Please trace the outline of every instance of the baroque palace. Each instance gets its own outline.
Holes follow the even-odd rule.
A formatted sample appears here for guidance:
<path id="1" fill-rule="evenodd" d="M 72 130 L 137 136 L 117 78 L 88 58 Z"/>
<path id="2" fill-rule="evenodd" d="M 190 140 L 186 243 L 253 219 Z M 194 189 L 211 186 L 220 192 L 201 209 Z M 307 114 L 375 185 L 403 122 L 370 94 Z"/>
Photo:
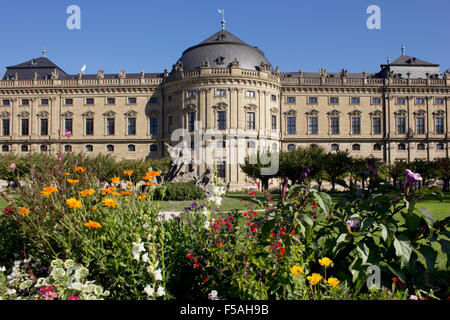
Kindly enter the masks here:
<path id="1" fill-rule="evenodd" d="M 242 159 L 242 153 L 236 156 L 236 138 L 244 137 L 244 153 L 257 149 L 260 141 L 269 141 L 270 148 L 288 150 L 301 146 L 319 145 L 328 150 L 348 150 L 352 156 L 373 156 L 388 162 L 420 159 L 429 160 L 448 157 L 448 107 L 450 87 L 450 69 L 442 73 L 439 66 L 405 54 L 404 49 L 396 60 L 382 64 L 377 73 L 318 70 L 320 72 L 283 72 L 272 65 L 258 48 L 248 45 L 226 30 L 223 25 L 222 29 L 204 41 L 184 51 L 169 73 L 167 67 L 163 73 L 131 73 L 121 70 L 116 74 L 106 74 L 101 70 L 94 74 L 69 75 L 46 57 L 45 50 L 42 57 L 8 67 L 0 83 L 0 144 L 3 153 L 56 152 L 82 152 L 88 155 L 102 153 L 130 159 L 157 158 L 169 156 L 165 143 L 170 143 L 173 131 L 182 127 L 193 134 L 201 120 L 201 132 L 212 130 L 220 135 L 218 139 L 191 143 L 192 153 L 208 144 L 213 144 L 215 151 L 207 154 L 216 163 L 219 176 L 234 189 L 247 185 L 246 175 L 240 170 L 237 158 Z M 199 175 L 206 167 L 206 163 L 190 167 Z"/>

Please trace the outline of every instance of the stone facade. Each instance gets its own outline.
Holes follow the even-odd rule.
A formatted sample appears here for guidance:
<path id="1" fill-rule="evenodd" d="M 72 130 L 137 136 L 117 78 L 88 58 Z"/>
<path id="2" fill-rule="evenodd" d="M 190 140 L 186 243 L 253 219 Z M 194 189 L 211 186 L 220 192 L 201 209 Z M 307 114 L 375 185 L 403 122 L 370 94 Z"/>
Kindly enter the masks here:
<path id="1" fill-rule="evenodd" d="M 321 68 L 318 72 L 281 72 L 263 60 L 260 65 L 250 69 L 241 66 L 264 55 L 258 51 L 250 59 L 233 57 L 227 52 L 216 58 L 210 56 L 217 51 L 205 51 L 217 41 L 226 49 L 228 45 L 246 47 L 245 55 L 252 55 L 247 45 L 223 30 L 198 46 L 206 56 L 200 66 L 186 70 L 182 66 L 189 63 L 182 57 L 170 72 L 166 69 L 162 74 L 127 74 L 123 69 L 114 75 L 105 75 L 101 69 L 94 75 L 68 75 L 46 58 L 33 59 L 30 63 L 9 67 L 0 84 L 0 143 L 3 152 L 82 152 L 88 155 L 102 153 L 130 159 L 160 158 L 168 155 L 164 143 L 171 143 L 171 133 L 180 127 L 191 131 L 194 120 L 202 123 L 202 133 L 209 129 L 223 135 L 224 143 L 212 139 L 193 145 L 192 152 L 197 152 L 200 146 L 212 145 L 232 154 L 226 161 L 220 152 L 206 154 L 219 163 L 223 182 L 235 188 L 245 187 L 249 183 L 236 162 L 255 147 L 251 141 L 269 140 L 269 148 L 286 150 L 300 146 L 320 145 L 329 150 L 348 150 L 354 156 L 374 156 L 390 163 L 397 160 L 432 159 L 448 157 L 448 109 L 450 82 L 450 73 L 436 74 L 437 66 L 418 60 L 409 60 L 402 54 L 397 63 L 382 65 L 379 73 L 348 73 L 345 69 L 338 73 L 329 73 Z M 234 152 L 236 138 L 246 138 L 243 152 Z M 199 175 L 206 169 L 207 164 L 203 163 L 192 168 Z M 407 78 L 397 76 L 394 71 L 400 68 Z M 185 56 L 196 56 L 191 47 Z M 43 69 L 30 70 L 41 64 Z M 226 42 L 227 35 L 233 41 Z"/>

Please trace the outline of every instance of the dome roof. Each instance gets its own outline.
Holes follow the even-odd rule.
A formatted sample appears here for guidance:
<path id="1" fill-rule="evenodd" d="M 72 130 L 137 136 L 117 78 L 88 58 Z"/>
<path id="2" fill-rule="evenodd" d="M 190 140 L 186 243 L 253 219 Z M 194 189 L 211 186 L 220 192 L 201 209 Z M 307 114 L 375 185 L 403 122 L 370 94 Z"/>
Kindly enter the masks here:
<path id="1" fill-rule="evenodd" d="M 178 60 L 178 64 L 182 63 L 183 70 L 188 71 L 198 69 L 205 64 L 213 68 L 227 68 L 231 67 L 236 58 L 239 63 L 239 67 L 243 69 L 260 70 L 262 65 L 267 71 L 272 72 L 273 68 L 262 51 L 255 47 L 250 46 L 226 30 L 221 30 L 197 45 L 189 48 L 183 52 L 182 57 Z"/>

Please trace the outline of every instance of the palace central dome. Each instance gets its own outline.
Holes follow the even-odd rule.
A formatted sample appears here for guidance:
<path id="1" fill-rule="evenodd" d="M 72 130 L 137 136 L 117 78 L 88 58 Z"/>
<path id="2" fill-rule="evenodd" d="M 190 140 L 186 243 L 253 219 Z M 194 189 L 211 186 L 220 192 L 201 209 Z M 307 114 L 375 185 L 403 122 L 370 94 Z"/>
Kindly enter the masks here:
<path id="1" fill-rule="evenodd" d="M 221 30 L 199 44 L 185 50 L 176 64 L 182 65 L 184 71 L 191 71 L 202 67 L 223 68 L 228 68 L 233 66 L 233 64 L 243 69 L 256 70 L 265 70 L 273 73 L 273 68 L 269 61 L 265 57 L 263 52 L 256 47 L 250 46 L 226 30 Z"/>

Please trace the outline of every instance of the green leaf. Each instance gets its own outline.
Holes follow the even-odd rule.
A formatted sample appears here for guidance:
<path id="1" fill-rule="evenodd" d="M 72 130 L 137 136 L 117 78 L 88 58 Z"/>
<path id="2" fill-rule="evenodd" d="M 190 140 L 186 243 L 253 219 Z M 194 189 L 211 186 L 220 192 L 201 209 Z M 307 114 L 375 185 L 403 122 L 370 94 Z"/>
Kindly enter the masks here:
<path id="1" fill-rule="evenodd" d="M 394 238 L 394 249 L 395 247 L 396 254 L 401 260 L 401 268 L 405 267 L 408 263 L 410 259 L 412 250 L 411 245 L 409 240 L 405 240 L 397 238 Z"/>
<path id="2" fill-rule="evenodd" d="M 380 263 L 380 265 L 384 265 L 385 264 L 388 268 L 402 283 L 406 283 L 405 277 L 404 275 L 401 271 L 397 270 L 388 264 L 384 262 L 382 263 Z"/>
<path id="3" fill-rule="evenodd" d="M 429 228 L 431 229 L 433 226 L 435 222 L 434 216 L 433 215 L 428 209 L 424 208 L 418 208 L 419 211 L 424 219 L 427 223 Z"/>
<path id="4" fill-rule="evenodd" d="M 360 233 L 361 232 L 366 231 L 366 229 L 372 225 L 375 221 L 375 219 L 371 217 L 367 217 L 369 218 L 364 219 L 361 225 Z"/>
<path id="5" fill-rule="evenodd" d="M 359 242 L 357 245 L 357 250 L 362 260 L 362 265 L 363 265 L 367 262 L 369 254 L 369 249 L 365 243 Z"/>
<path id="6" fill-rule="evenodd" d="M 436 259 L 438 255 L 437 251 L 435 250 L 430 246 L 421 246 L 417 251 L 421 253 L 424 258 L 425 258 L 426 266 L 431 272 L 432 270 L 433 272 L 436 260 Z"/>
<path id="7" fill-rule="evenodd" d="M 390 246 L 390 244 L 395 235 L 396 227 L 393 223 L 389 223 L 385 225 L 384 224 L 380 224 L 381 232 L 382 237 L 385 242 Z"/>
<path id="8" fill-rule="evenodd" d="M 313 195 L 319 205 L 325 213 L 327 215 L 328 215 L 332 204 L 332 200 L 331 196 L 324 192 L 314 192 Z"/>

